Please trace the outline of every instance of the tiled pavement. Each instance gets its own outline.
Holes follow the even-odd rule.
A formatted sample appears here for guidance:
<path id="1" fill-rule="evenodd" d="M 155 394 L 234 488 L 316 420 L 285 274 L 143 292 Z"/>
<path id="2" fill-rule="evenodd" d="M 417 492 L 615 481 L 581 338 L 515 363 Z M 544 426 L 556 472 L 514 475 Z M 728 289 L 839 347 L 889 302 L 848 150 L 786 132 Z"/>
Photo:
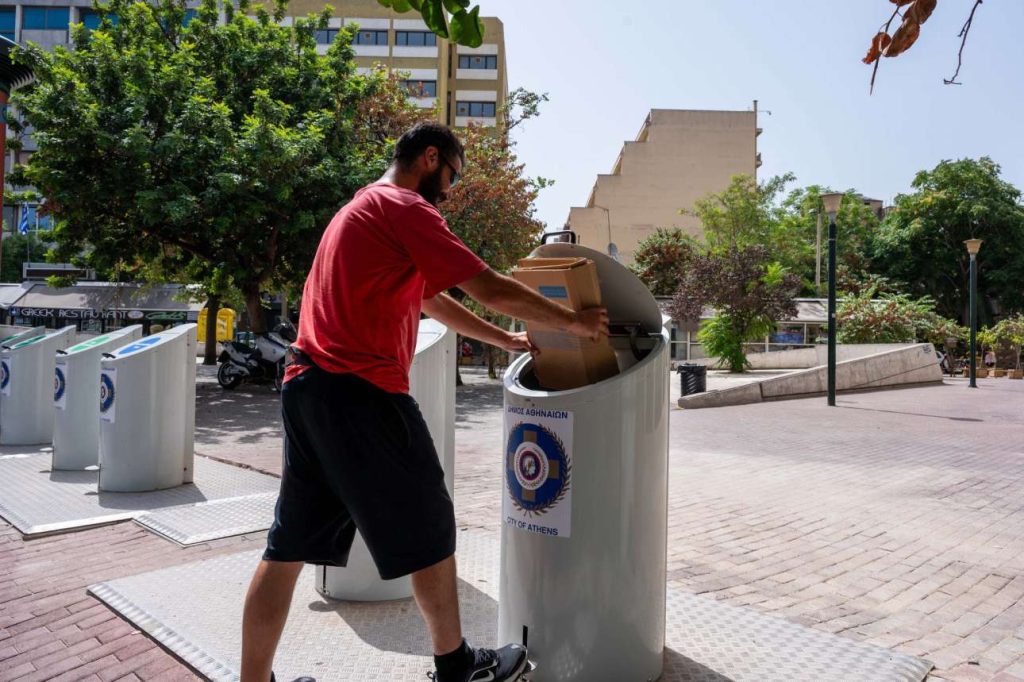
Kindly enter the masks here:
<path id="1" fill-rule="evenodd" d="M 796 622 L 932 659 L 937 679 L 1024 681 L 1024 382 L 985 378 L 971 391 L 961 379 L 933 387 L 842 395 L 835 410 L 816 399 L 693 411 L 672 410 L 671 429 L 669 572 L 674 586 L 779 615 Z M 0 680 L 194 679 L 189 670 L 83 592 L 86 584 L 260 545 L 260 533 L 182 549 L 130 523 L 26 542 L 8 525 L 0 522 Z M 467 375 L 470 384 L 459 390 L 456 496 L 459 525 L 497 531 L 500 475 L 493 456 L 501 441 L 501 388 L 478 375 Z M 201 383 L 197 416 L 197 451 L 273 473 L 280 469 L 280 441 L 275 396 L 261 387 L 244 387 L 231 394 Z"/>

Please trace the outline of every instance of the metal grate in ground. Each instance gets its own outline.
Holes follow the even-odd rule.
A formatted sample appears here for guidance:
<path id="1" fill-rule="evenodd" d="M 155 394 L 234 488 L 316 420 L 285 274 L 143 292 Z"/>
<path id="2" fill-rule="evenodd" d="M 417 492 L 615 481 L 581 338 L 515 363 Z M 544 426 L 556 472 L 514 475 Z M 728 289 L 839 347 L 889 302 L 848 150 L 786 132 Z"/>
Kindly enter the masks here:
<path id="1" fill-rule="evenodd" d="M 797 625 L 755 611 L 668 589 L 666 655 L 662 682 L 707 682 L 791 680 L 814 682 L 829 679 L 888 682 L 919 682 L 931 668 L 930 662 Z M 241 611 L 246 587 L 261 553 L 246 552 L 157 571 L 92 586 L 89 591 L 213 681 L 238 680 Z M 321 681 L 424 680 L 432 660 L 422 654 L 430 647 L 421 618 L 412 599 L 380 603 L 328 602 L 314 591 L 315 567 L 308 567 L 301 576 L 275 665 L 279 680 L 310 674 Z M 493 535 L 468 530 L 459 536 L 459 587 L 465 636 L 472 642 L 494 642 L 497 621 L 498 543 Z M 533 680 L 546 682 L 542 660 Z"/>
<path id="2" fill-rule="evenodd" d="M 97 492 L 97 471 L 52 471 L 49 452 L 25 456 L 9 455 L 0 460 L 0 515 L 27 537 L 32 537 L 100 525 L 133 518 L 145 512 L 233 497 L 275 492 L 279 489 L 279 479 L 260 473 L 197 456 L 195 460 L 195 483 L 165 490 L 141 493 Z"/>

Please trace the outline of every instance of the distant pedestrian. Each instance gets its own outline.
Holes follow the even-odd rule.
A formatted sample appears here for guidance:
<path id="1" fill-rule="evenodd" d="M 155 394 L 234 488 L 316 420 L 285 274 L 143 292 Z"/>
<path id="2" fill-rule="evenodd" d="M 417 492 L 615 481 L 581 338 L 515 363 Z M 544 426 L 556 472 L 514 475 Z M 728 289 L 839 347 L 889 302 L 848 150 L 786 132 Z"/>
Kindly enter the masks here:
<path id="1" fill-rule="evenodd" d="M 996 364 L 996 356 L 993 350 L 991 348 L 986 351 L 984 358 L 984 364 L 989 368 L 994 368 Z"/>

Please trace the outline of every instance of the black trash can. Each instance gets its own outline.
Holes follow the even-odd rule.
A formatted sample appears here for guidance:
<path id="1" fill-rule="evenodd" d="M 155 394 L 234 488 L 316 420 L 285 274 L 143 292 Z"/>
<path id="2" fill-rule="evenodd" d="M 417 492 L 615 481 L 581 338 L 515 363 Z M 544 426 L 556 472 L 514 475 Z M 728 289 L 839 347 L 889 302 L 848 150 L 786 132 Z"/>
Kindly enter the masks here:
<path id="1" fill-rule="evenodd" d="M 683 396 L 706 392 L 706 380 L 707 368 L 703 365 L 688 363 L 684 363 L 677 366 L 677 371 L 680 377 L 681 395 Z"/>

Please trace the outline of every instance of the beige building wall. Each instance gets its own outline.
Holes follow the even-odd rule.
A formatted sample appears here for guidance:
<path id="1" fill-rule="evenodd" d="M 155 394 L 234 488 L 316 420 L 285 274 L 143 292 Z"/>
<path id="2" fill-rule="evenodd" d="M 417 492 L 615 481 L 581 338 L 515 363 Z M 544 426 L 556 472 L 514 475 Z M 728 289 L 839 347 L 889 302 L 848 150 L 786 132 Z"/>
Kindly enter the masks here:
<path id="1" fill-rule="evenodd" d="M 755 176 L 759 161 L 756 140 L 758 133 L 756 103 L 754 111 L 651 110 L 635 141 L 626 142 L 610 174 L 599 175 L 585 206 L 570 208 L 568 225 L 578 236 L 581 244 L 606 253 L 613 243 L 623 263 L 630 264 L 638 244 L 659 228 L 679 228 L 696 237 L 702 236 L 700 223 L 694 216 L 680 214 L 680 209 L 692 209 L 694 202 L 710 193 L 723 191 L 736 173 Z"/>
<path id="2" fill-rule="evenodd" d="M 334 2 L 319 0 L 293 0 L 289 6 L 291 17 L 318 14 L 327 3 L 334 8 L 331 29 L 357 22 L 361 31 L 387 31 L 387 44 L 353 45 L 358 67 L 367 70 L 377 65 L 408 73 L 410 82 L 436 83 L 436 97 L 410 97 L 414 103 L 425 108 L 437 106 L 439 121 L 451 126 L 463 127 L 471 123 L 486 126 L 496 126 L 498 122 L 497 112 L 504 106 L 508 91 L 503 23 L 495 17 L 482 17 L 485 29 L 484 42 L 479 48 L 467 48 L 438 37 L 435 46 L 411 46 L 398 44 L 398 32 L 429 32 L 418 12 L 398 13 L 382 6 L 375 0 L 338 0 Z M 326 44 L 319 49 L 326 51 Z"/>

